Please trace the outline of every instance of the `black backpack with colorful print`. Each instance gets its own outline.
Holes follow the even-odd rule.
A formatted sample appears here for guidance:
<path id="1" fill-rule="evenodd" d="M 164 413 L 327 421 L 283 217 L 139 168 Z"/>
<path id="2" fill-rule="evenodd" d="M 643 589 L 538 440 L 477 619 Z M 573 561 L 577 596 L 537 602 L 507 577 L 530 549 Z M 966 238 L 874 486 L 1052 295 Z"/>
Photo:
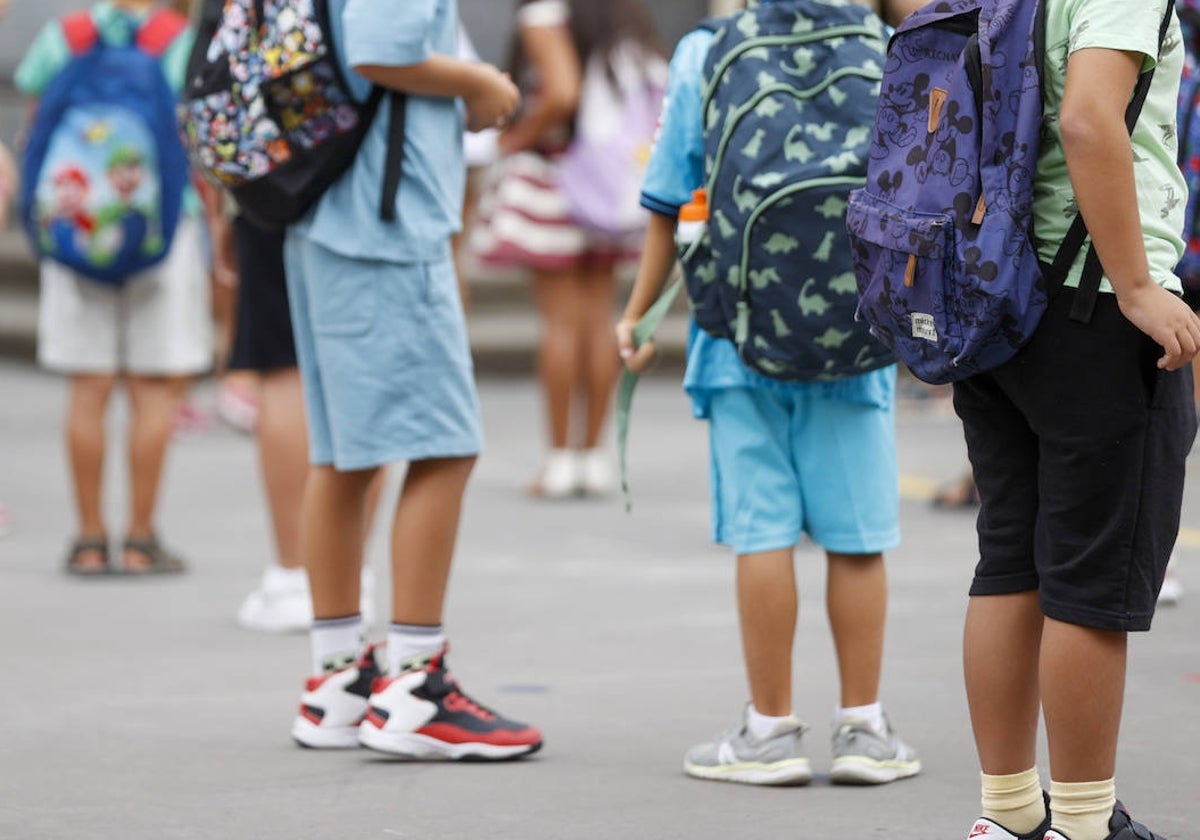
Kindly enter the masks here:
<path id="1" fill-rule="evenodd" d="M 209 180 L 231 192 L 244 215 L 264 227 L 279 228 L 299 220 L 352 164 L 358 149 L 374 119 L 386 92 L 377 86 L 365 102 L 357 101 L 344 77 L 331 33 L 327 0 L 210 0 L 190 66 L 189 80 L 180 107 L 181 128 L 193 166 Z M 388 155 L 380 205 L 380 219 L 393 221 L 402 167 L 406 106 L 404 94 L 392 92 Z"/>

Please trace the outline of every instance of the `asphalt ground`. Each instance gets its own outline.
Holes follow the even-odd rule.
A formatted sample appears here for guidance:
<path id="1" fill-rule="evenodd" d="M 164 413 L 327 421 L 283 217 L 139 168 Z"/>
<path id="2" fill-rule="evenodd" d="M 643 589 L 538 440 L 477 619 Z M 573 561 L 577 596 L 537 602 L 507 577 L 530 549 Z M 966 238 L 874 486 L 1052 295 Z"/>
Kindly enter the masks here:
<path id="1" fill-rule="evenodd" d="M 635 504 L 629 515 L 618 501 L 537 503 L 521 493 L 538 462 L 541 426 L 535 386 L 526 379 L 487 380 L 481 386 L 489 444 L 471 486 L 447 618 L 454 671 L 477 699 L 543 728 L 547 747 L 533 759 L 498 766 L 400 763 L 360 751 L 322 753 L 297 749 L 287 732 L 309 663 L 305 637 L 254 635 L 235 626 L 233 614 L 269 556 L 270 544 L 251 440 L 223 427 L 182 437 L 172 452 L 162 505 L 162 532 L 194 565 L 182 579 L 78 581 L 61 573 L 62 555 L 74 523 L 61 444 L 62 381 L 28 367 L 0 362 L 0 498 L 12 510 L 13 532 L 0 546 L 0 838 L 398 838 L 760 838 L 962 840 L 978 810 L 977 772 L 961 682 L 960 632 L 975 549 L 971 514 L 934 511 L 926 500 L 933 486 L 957 474 L 965 458 L 960 429 L 944 400 L 903 399 L 898 414 L 905 541 L 890 557 L 891 605 L 883 698 L 897 729 L 921 751 L 926 770 L 916 779 L 874 789 L 835 789 L 822 777 L 806 789 L 760 789 L 691 780 L 681 774 L 682 751 L 734 724 L 745 698 L 729 556 L 709 543 L 706 435 L 672 379 L 649 380 L 637 397 L 631 446 Z M 1118 780 L 1119 794 L 1139 817 L 1170 839 L 1200 838 L 1200 499 L 1195 483 L 1188 490 L 1180 550 L 1184 603 L 1160 612 L 1153 631 L 1133 640 Z M 803 600 L 796 649 L 796 709 L 814 727 L 805 740 L 819 773 L 827 772 L 836 670 L 822 605 L 823 557 L 810 546 L 797 553 Z M 110 508 L 118 525 L 124 500 L 120 406 L 113 411 Z M 369 557 L 387 591 L 383 529 L 378 529 Z M 211 386 L 200 387 L 198 400 L 211 401 Z"/>

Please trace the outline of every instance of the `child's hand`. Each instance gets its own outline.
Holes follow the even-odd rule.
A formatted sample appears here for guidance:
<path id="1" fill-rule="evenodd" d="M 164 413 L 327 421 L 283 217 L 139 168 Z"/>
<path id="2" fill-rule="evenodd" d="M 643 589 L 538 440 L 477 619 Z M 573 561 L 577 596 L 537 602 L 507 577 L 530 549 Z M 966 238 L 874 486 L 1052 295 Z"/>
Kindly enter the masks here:
<path id="1" fill-rule="evenodd" d="M 463 98 L 467 108 L 468 130 L 474 132 L 480 131 L 490 128 L 504 128 L 509 118 L 516 112 L 521 100 L 519 89 L 508 75 L 487 64 L 478 64 L 479 78 L 474 91 Z"/>
<path id="2" fill-rule="evenodd" d="M 637 321 L 627 318 L 622 318 L 616 325 L 615 330 L 620 358 L 627 369 L 634 374 L 641 374 L 650 368 L 656 358 L 656 347 L 653 340 L 648 340 L 639 347 L 635 346 L 633 332 Z"/>
<path id="3" fill-rule="evenodd" d="M 1165 352 L 1157 364 L 1160 369 L 1177 370 L 1190 362 L 1200 348 L 1200 318 L 1176 295 L 1156 284 L 1145 284 L 1136 287 L 1118 296 L 1118 303 L 1122 312 L 1131 323 L 1161 346 Z"/>

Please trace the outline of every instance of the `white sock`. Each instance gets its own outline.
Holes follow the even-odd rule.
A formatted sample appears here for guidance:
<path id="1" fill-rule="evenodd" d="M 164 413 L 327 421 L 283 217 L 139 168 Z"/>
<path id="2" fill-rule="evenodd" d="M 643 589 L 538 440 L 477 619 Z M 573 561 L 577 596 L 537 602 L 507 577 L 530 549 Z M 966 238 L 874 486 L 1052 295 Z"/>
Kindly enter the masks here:
<path id="1" fill-rule="evenodd" d="M 414 660 L 425 659 L 441 651 L 446 646 L 446 638 L 442 625 L 413 625 L 392 623 L 387 639 L 388 673 L 394 676 L 408 670 L 404 666 Z"/>
<path id="2" fill-rule="evenodd" d="M 746 718 L 747 728 L 757 738 L 761 739 L 770 735 L 781 722 L 786 720 L 791 716 L 769 716 L 759 713 L 751 703 L 747 710 Z"/>
<path id="3" fill-rule="evenodd" d="M 275 590 L 279 589 L 308 588 L 308 580 L 306 571 L 303 567 L 297 568 L 287 568 L 273 562 L 266 567 L 263 577 L 264 588 Z"/>
<path id="4" fill-rule="evenodd" d="M 835 715 L 835 725 L 841 725 L 846 719 L 856 719 L 864 721 L 878 734 L 884 734 L 886 727 L 881 702 L 877 702 L 869 705 L 843 708 L 839 708 Z"/>
<path id="5" fill-rule="evenodd" d="M 357 614 L 343 618 L 322 620 L 314 620 L 310 634 L 314 675 L 319 676 L 340 670 L 353 664 L 358 660 L 363 648 L 364 627 L 361 614 Z"/>

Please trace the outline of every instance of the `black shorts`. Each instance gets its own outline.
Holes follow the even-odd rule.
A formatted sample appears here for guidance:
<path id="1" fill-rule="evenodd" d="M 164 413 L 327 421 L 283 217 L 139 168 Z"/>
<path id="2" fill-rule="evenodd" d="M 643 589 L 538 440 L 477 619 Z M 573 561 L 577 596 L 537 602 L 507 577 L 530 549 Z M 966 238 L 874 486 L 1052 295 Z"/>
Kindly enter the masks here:
<path id="1" fill-rule="evenodd" d="M 265 230 L 240 217 L 234 223 L 239 276 L 236 333 L 229 363 L 229 369 L 265 372 L 297 367 L 297 360 L 289 304 L 283 254 L 285 233 Z"/>
<path id="2" fill-rule="evenodd" d="M 1054 299 L 1030 343 L 1005 365 L 954 385 L 954 405 L 964 424 L 969 454 L 982 502 L 978 522 L 980 558 L 971 590 L 972 596 L 1038 591 L 1044 615 L 1063 622 L 1110 631 L 1148 630 L 1179 526 L 1186 459 L 1197 431 L 1190 366 L 1171 373 L 1155 367 L 1162 350 L 1123 317 L 1112 294 L 1100 294 L 1092 322 L 1083 325 L 1068 318 L 1074 290 L 1065 290 Z"/>

